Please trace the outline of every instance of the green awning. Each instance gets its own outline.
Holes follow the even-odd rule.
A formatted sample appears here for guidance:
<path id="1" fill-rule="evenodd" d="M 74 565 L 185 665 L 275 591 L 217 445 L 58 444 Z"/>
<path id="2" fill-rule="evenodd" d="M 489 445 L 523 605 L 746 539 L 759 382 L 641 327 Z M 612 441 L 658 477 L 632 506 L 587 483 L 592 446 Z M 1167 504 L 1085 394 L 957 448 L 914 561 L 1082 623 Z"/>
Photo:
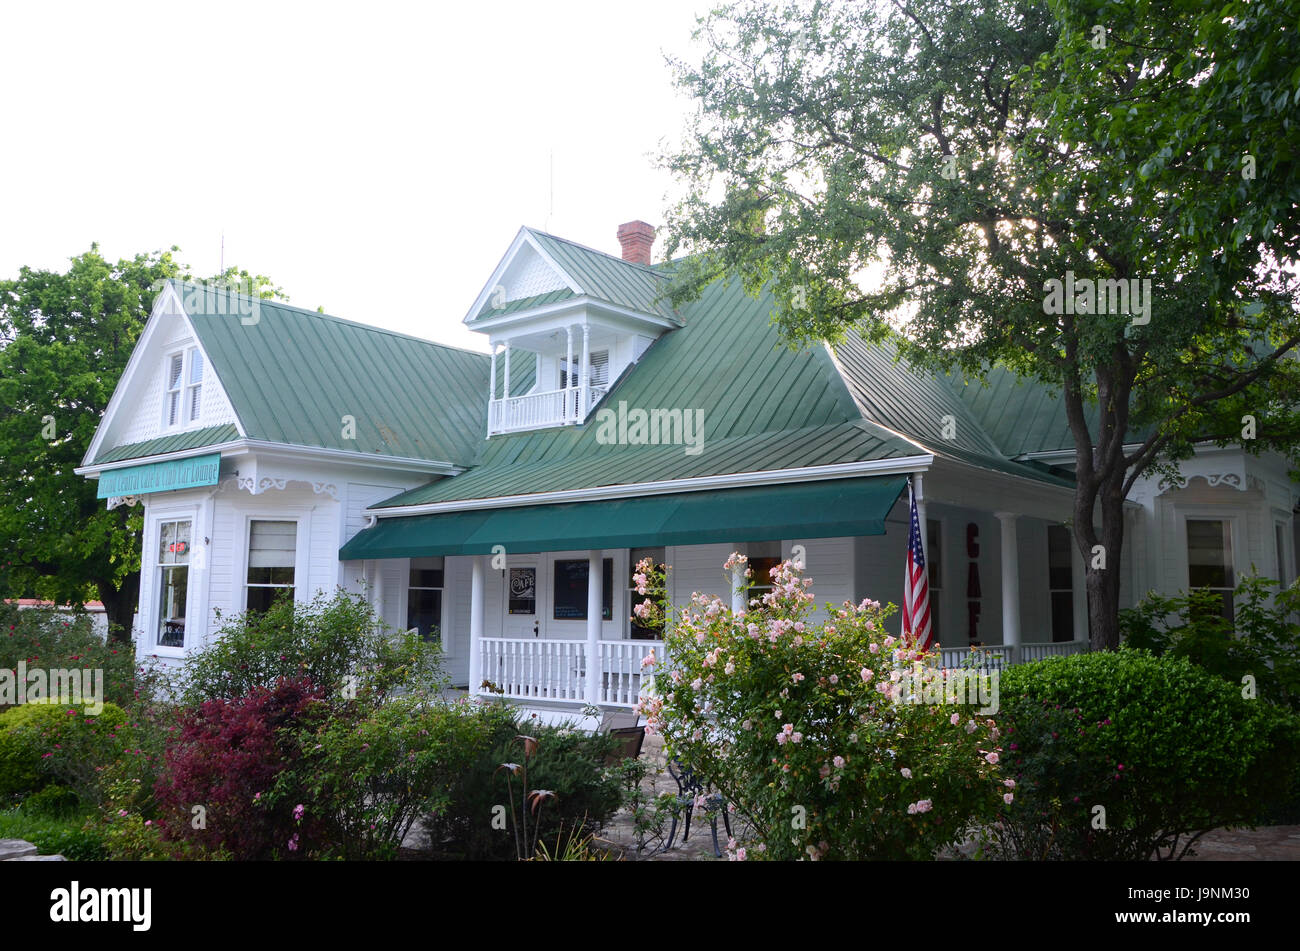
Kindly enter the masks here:
<path id="1" fill-rule="evenodd" d="M 885 534 L 885 519 L 907 482 L 903 476 L 877 476 L 627 498 L 383 518 L 372 528 L 361 531 L 343 546 L 338 557 L 343 561 L 447 555 L 489 554 L 498 544 L 511 553 L 660 546 Z"/>

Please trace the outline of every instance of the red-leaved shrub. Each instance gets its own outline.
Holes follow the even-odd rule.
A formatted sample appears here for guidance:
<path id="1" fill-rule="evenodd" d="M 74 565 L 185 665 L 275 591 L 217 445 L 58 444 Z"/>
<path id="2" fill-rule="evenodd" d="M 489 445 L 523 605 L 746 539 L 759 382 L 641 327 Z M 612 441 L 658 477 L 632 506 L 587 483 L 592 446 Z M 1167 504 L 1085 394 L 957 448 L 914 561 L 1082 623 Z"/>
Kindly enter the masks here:
<path id="1" fill-rule="evenodd" d="M 318 833 L 313 822 L 287 801 L 270 806 L 266 796 L 280 772 L 293 768 L 300 756 L 295 734 L 324 693 L 308 679 L 280 679 L 272 689 L 260 687 L 234 700 L 210 700 L 183 713 L 178 737 L 167 748 L 164 770 L 155 787 L 164 838 L 196 843 L 209 853 L 242 860 L 306 857 Z"/>

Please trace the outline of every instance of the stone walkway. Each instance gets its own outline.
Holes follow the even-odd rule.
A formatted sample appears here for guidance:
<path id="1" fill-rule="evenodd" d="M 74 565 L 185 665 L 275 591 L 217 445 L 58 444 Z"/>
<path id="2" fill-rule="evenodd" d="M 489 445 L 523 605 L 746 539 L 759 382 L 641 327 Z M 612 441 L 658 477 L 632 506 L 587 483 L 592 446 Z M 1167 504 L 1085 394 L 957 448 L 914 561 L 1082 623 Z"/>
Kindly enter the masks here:
<path id="1" fill-rule="evenodd" d="M 1221 829 L 1207 834 L 1199 840 L 1193 848 L 1197 854 L 1188 858 L 1189 861 L 1300 861 L 1300 825 L 1262 827 L 1254 830 L 1241 829 L 1235 830 Z"/>
<path id="2" fill-rule="evenodd" d="M 0 839 L 0 862 L 7 861 L 66 861 L 63 855 L 39 855 L 37 847 L 31 843 L 18 839 Z"/>

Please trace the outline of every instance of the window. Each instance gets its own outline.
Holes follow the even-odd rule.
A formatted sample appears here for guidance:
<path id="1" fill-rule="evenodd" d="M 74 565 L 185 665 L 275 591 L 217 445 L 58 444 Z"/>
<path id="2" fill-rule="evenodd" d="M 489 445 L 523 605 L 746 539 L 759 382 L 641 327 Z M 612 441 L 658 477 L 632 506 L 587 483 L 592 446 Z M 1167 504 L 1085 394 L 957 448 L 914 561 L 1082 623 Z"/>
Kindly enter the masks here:
<path id="1" fill-rule="evenodd" d="M 534 615 L 536 611 L 536 567 L 519 567 L 509 569 L 509 586 L 508 613 L 512 615 Z"/>
<path id="2" fill-rule="evenodd" d="M 250 523 L 246 594 L 247 611 L 260 613 L 266 611 L 281 592 L 292 592 L 295 582 L 296 542 L 297 526 L 294 521 L 269 521 L 255 520 Z"/>
<path id="3" fill-rule="evenodd" d="M 159 605 L 157 644 L 163 647 L 183 648 L 185 635 L 191 529 L 191 522 L 187 520 L 166 521 L 160 524 L 157 565 L 160 596 Z"/>
<path id="4" fill-rule="evenodd" d="M 181 383 L 184 354 L 174 354 L 169 359 L 165 402 L 167 426 L 175 426 L 180 422 L 181 402 Z"/>
<path id="5" fill-rule="evenodd" d="M 630 620 L 630 638 L 656 640 L 662 638 L 664 631 L 662 623 L 654 626 L 648 626 L 641 624 L 632 612 L 632 607 L 646 600 L 646 596 L 640 595 L 631 577 L 637 572 L 636 564 L 647 557 L 656 566 L 663 564 L 666 556 L 665 548 L 661 547 L 635 548 L 629 550 L 628 600 Z"/>
<path id="6" fill-rule="evenodd" d="M 576 560 L 558 560 L 554 562 L 554 585 L 553 618 L 557 620 L 587 620 L 588 560 Z M 605 558 L 602 567 L 602 620 L 612 619 L 613 559 Z"/>
<path id="7" fill-rule="evenodd" d="M 773 589 L 772 569 L 776 568 L 781 562 L 779 541 L 766 543 L 750 543 L 741 550 L 746 552 L 748 566 L 751 571 L 750 586 L 748 596 L 749 600 L 760 599 Z"/>
<path id="8" fill-rule="evenodd" d="M 1073 640 L 1074 609 L 1073 586 L 1073 564 L 1071 548 L 1072 542 L 1070 529 L 1063 525 L 1048 525 L 1048 563 L 1052 642 L 1063 642 Z"/>
<path id="9" fill-rule="evenodd" d="M 591 381 L 593 386 L 602 386 L 608 384 L 609 370 L 609 350 L 594 351 L 589 354 L 591 369 Z M 561 359 L 560 389 L 569 387 L 568 359 Z M 573 387 L 581 384 L 580 376 L 581 358 L 577 357 L 574 362 L 573 373 Z"/>
<path id="10" fill-rule="evenodd" d="M 1221 615 L 1230 621 L 1234 619 L 1233 591 L 1235 580 L 1230 521 L 1215 519 L 1188 519 L 1186 523 L 1189 582 L 1190 587 L 1211 589 L 1220 593 L 1222 601 Z"/>
<path id="11" fill-rule="evenodd" d="M 200 413 L 202 384 L 204 369 L 202 353 L 196 348 L 189 351 L 190 367 L 185 401 L 188 411 L 188 421 L 198 421 Z"/>
<path id="12" fill-rule="evenodd" d="M 942 567 L 942 540 L 941 521 L 934 519 L 926 519 L 926 547 L 925 554 L 927 567 L 930 607 L 931 630 L 934 643 L 940 644 L 940 599 L 943 578 Z"/>
<path id="13" fill-rule="evenodd" d="M 412 558 L 410 562 L 408 593 L 407 630 L 416 628 L 424 641 L 438 641 L 440 636 L 444 581 L 444 558 L 438 557 Z"/>
<path id="14" fill-rule="evenodd" d="M 198 421 L 200 414 L 204 364 L 201 352 L 196 348 L 190 348 L 184 352 L 173 354 L 168 357 L 164 403 L 165 426 L 176 427 L 185 422 Z"/>

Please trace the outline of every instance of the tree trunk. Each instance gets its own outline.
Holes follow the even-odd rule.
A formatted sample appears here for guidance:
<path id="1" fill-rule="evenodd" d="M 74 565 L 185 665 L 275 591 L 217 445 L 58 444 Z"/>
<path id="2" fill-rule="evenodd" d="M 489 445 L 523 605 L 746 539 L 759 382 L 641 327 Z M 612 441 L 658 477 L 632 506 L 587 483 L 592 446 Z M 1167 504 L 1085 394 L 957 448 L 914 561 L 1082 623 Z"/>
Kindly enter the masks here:
<path id="1" fill-rule="evenodd" d="M 125 643 L 131 643 L 133 618 L 137 606 L 140 584 L 140 572 L 133 572 L 124 578 L 120 588 L 114 588 L 111 583 L 101 580 L 96 584 L 101 602 L 104 604 L 109 627 L 109 638 Z"/>
<path id="2" fill-rule="evenodd" d="M 1122 487 L 1124 470 L 1120 469 L 1115 476 L 1105 480 L 1098 495 L 1101 520 L 1100 532 L 1094 531 L 1089 512 L 1086 525 L 1080 523 L 1085 514 L 1076 506 L 1076 539 L 1080 540 L 1085 559 L 1090 645 L 1092 650 L 1116 650 L 1120 645 L 1119 614 L 1122 557 L 1124 536 L 1124 520 Z"/>

